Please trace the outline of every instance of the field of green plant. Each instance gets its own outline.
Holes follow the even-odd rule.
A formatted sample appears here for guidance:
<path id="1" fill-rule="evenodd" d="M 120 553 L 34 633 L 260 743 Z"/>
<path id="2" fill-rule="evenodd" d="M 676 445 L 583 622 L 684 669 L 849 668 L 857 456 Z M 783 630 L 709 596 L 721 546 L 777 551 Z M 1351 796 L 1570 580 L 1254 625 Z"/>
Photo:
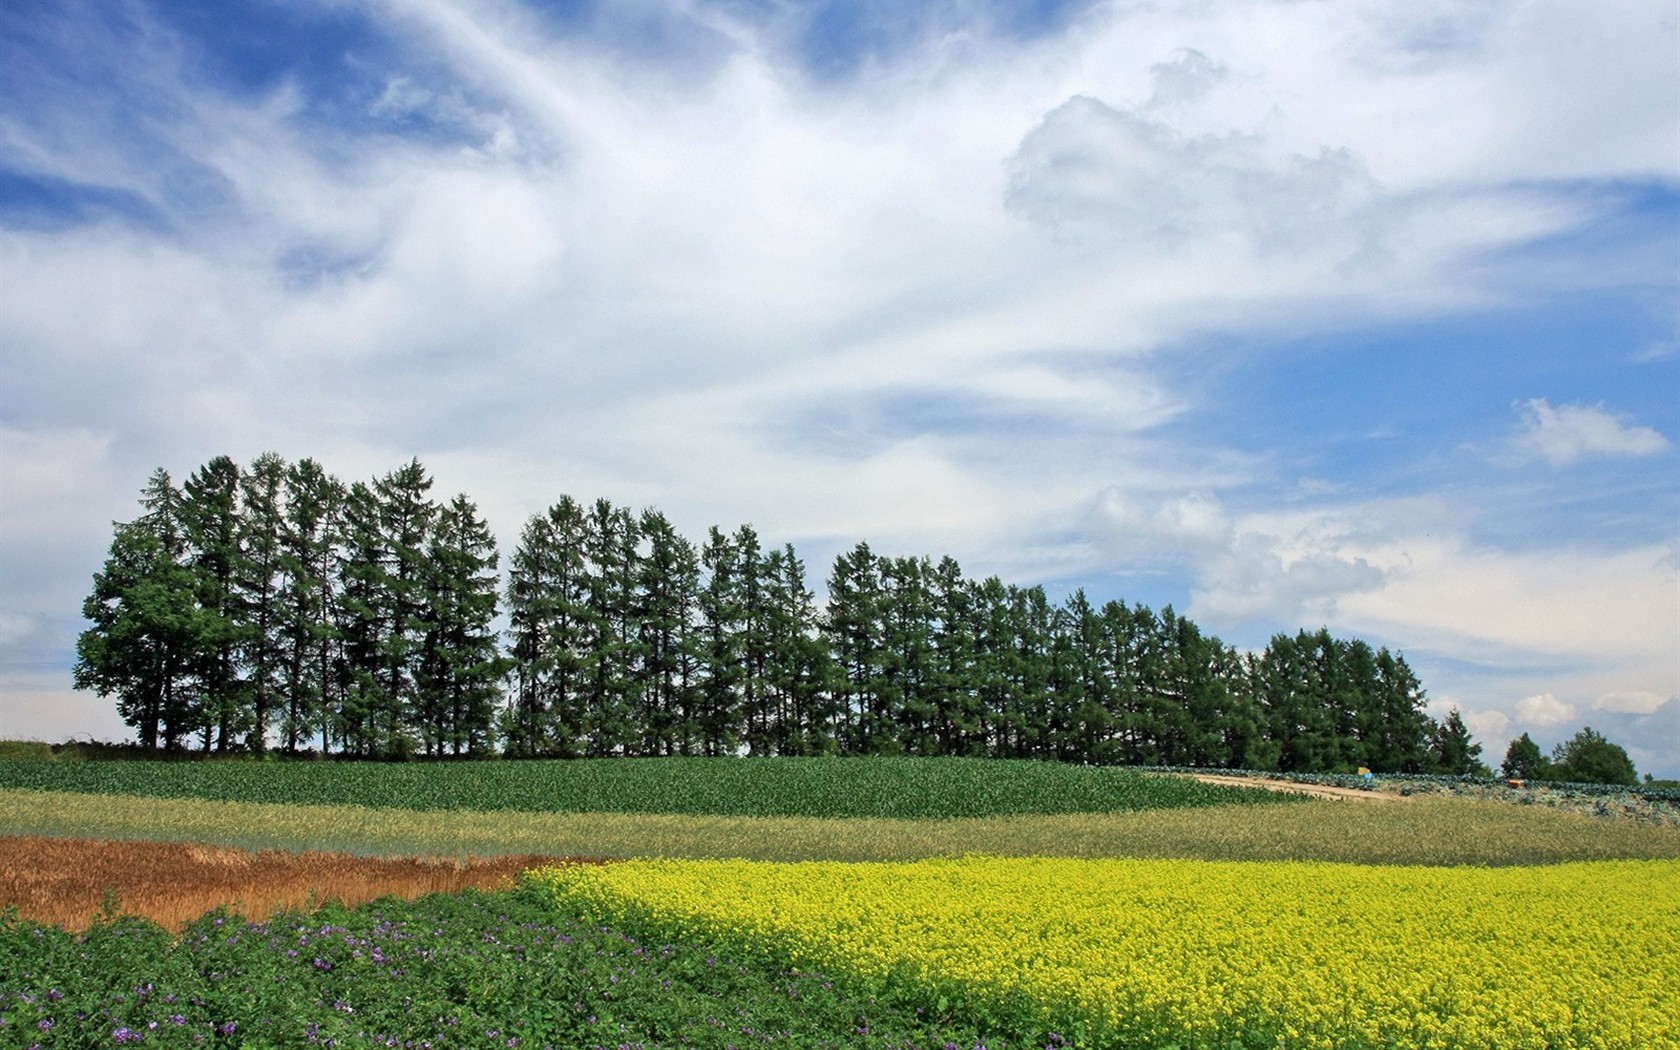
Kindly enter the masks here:
<path id="1" fill-rule="evenodd" d="M 516 1047 L 576 1050 L 651 1047 L 923 1048 L 1026 1045 L 988 1040 L 990 1034 L 957 1016 L 931 1017 L 900 998 L 860 995 L 817 974 L 787 972 L 703 943 L 643 942 L 556 908 L 552 902 L 526 893 L 468 893 L 278 915 L 265 923 L 247 923 L 226 912 L 211 913 L 175 936 L 132 918 L 98 924 L 83 937 L 15 921 L 0 921 L 0 1047 L 49 1050 L 134 1044 L 150 1047 Z"/>
<path id="2" fill-rule="evenodd" d="M 348 805 L 430 811 L 598 812 L 849 818 L 939 819 L 1037 813 L 1098 813 L 1278 801 L 1263 792 L 1207 785 L 1185 778 L 1112 767 L 1085 767 L 1047 762 L 920 758 L 751 759 L 662 758 L 658 759 L 420 763 L 196 761 L 0 762 L 0 788 L 299 805 Z"/>
<path id="3" fill-rule="evenodd" d="M 856 759 L 362 765 L 337 763 L 0 761 L 0 834 L 152 839 L 379 854 L 713 858 L 728 878 L 697 896 L 673 884 L 661 900 L 720 902 L 724 913 L 652 914 L 625 895 L 562 891 L 535 878 L 519 890 L 295 913 L 252 925 L 229 913 L 205 917 L 179 938 L 131 918 L 102 922 L 83 938 L 13 920 L 0 923 L 0 1047 L 200 1046 L 911 1047 L 933 1050 L 1040 1047 L 1366 1050 L 1674 1046 L 1644 1037 L 1648 1014 L 1680 951 L 1680 828 L 1661 823 L 1441 795 L 1384 803 L 1303 801 L 1154 774 L 1025 763 Z M 1552 982 L 1542 1026 L 1477 1041 L 1491 1005 L 1533 999 L 1533 978 Z M 955 928 L 1001 982 L 963 981 L 924 951 Z M 1100 984 L 1069 962 L 1062 1000 L 1032 987 L 1033 959 L 1090 957 L 1108 950 Z M 786 875 L 822 869 L 853 889 L 818 910 L 852 920 L 825 928 L 808 917 L 829 890 Z M 1244 1010 L 1203 1023 L 1172 1005 L 1202 1002 L 1218 984 Z M 1379 1035 L 1403 1005 L 1425 1007 L 1440 1024 Z M 1133 1027 L 1068 1006 L 1098 1001 L 1136 1004 Z M 1577 958 L 1633 997 L 1617 1005 L 1573 965 Z M 847 950 L 795 957 L 799 929 Z M 984 872 L 979 882 L 925 880 L 934 870 Z M 808 861 L 900 862 L 890 869 Z M 1524 960 L 1503 984 L 1505 960 Z M 881 963 L 860 968 L 850 950 Z"/>

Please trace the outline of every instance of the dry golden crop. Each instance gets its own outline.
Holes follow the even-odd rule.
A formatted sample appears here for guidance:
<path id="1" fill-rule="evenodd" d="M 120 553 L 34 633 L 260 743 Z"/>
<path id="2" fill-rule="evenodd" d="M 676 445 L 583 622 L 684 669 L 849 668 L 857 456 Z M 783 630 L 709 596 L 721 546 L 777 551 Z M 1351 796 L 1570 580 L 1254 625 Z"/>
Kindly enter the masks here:
<path id="1" fill-rule="evenodd" d="M 491 889 L 510 885 L 519 871 L 545 860 L 534 856 L 465 860 L 426 858 L 371 858 L 319 852 L 253 851 L 191 843 L 80 840 L 31 837 L 0 837 L 0 907 L 15 907 L 26 920 L 55 924 L 72 931 L 86 928 L 112 894 L 123 913 L 142 916 L 167 927 L 177 927 L 220 905 L 231 905 L 252 920 L 265 918 L 275 911 L 333 899 L 352 905 L 385 895 L 407 897 L 472 888 Z"/>
<path id="2" fill-rule="evenodd" d="M 1680 1017 L 1680 861 L 1619 861 L 1492 869 L 1360 866 L 1311 862 L 1233 862 L 972 857 L 882 864 L 643 861 L 592 869 L 547 869 L 528 878 L 606 920 L 645 924 L 675 937 L 690 933 L 768 946 L 799 965 L 847 973 L 869 984 L 903 973 L 931 988 L 951 985 L 982 1001 L 1023 995 L 1051 1022 L 1099 1046 L 1234 1045 L 1323 1050 L 1404 1046 L 1421 1050 L 1675 1050 L 1680 1044 L 1672 1018 Z"/>

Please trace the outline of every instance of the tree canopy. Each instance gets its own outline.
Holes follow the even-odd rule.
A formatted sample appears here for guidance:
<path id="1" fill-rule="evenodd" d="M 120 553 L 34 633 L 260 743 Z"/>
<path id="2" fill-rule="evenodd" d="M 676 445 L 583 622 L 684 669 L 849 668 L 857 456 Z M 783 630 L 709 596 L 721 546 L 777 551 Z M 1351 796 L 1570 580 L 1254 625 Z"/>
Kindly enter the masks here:
<path id="1" fill-rule="evenodd" d="M 521 756 L 894 754 L 1019 757 L 1084 762 L 1324 771 L 1473 772 L 1485 768 L 1456 710 L 1439 725 L 1424 712 L 1424 688 L 1399 654 L 1319 629 L 1276 635 L 1261 652 L 1237 651 L 1172 609 L 1089 600 L 1081 590 L 1056 603 L 1041 588 L 967 577 L 953 557 L 883 555 L 861 541 L 835 558 L 819 598 L 794 547 L 767 545 L 750 525 L 710 529 L 701 543 L 682 537 L 662 513 L 564 497 L 525 523 L 501 579 L 496 541 L 469 497 L 433 498 L 431 477 L 417 459 L 371 481 L 344 484 L 311 459 L 290 464 L 271 452 L 245 468 L 216 457 L 178 487 L 159 469 L 141 492 L 141 516 L 116 526 L 108 559 L 83 609 L 91 624 L 79 640 L 75 684 L 112 698 L 142 744 L 166 749 L 328 751 L 363 757 L 508 754 Z M 1603 748 L 1582 746 L 1567 761 L 1600 762 Z"/>

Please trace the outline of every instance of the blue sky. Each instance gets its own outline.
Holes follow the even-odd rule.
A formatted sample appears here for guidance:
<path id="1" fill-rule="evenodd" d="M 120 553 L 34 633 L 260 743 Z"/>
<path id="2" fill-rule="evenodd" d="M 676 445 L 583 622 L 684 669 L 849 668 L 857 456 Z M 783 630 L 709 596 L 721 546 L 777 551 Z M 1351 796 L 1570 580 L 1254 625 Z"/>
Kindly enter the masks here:
<path id="1" fill-rule="evenodd" d="M 184 475 L 216 454 L 314 456 L 343 477 L 368 477 L 420 456 L 444 492 L 467 491 L 508 545 L 525 519 L 564 494 L 663 509 L 689 536 L 750 521 L 769 542 L 794 542 L 819 582 L 836 552 L 864 538 L 882 552 L 955 556 L 968 573 L 1176 608 L 1238 647 L 1319 624 L 1399 650 L 1421 674 L 1437 715 L 1457 705 L 1495 763 L 1518 732 L 1548 745 L 1589 724 L 1629 747 L 1641 772 L 1680 777 L 1680 83 L 1672 5 L 1647 3 L 1202 0 L 1156 3 L 407 0 L 17 0 L 0 13 L 0 736 L 124 735 L 107 703 L 68 689 L 81 598 L 152 467 Z"/>

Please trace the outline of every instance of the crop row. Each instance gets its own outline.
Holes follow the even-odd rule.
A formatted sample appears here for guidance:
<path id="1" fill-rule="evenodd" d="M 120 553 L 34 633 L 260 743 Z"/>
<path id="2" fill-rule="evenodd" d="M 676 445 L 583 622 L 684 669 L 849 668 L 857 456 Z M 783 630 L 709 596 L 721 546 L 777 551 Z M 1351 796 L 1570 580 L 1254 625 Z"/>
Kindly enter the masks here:
<path id="1" fill-rule="evenodd" d="M 1314 863 L 1016 859 L 974 857 L 895 864 L 644 861 L 593 869 L 549 869 L 527 877 L 570 907 L 657 937 L 717 939 L 758 949 L 789 963 L 848 975 L 868 989 L 914 984 L 929 1003 L 973 998 L 1006 1015 L 1033 1018 L 1098 1047 L 1257 1047 L 1335 1050 L 1400 1046 L 1460 1050 L 1675 1050 L 1680 1040 L 1680 861 L 1616 862 L 1502 869 L 1373 867 Z"/>
<path id="2" fill-rule="evenodd" d="M 737 759 L 650 759 L 386 764 L 362 762 L 82 762 L 0 761 L 0 788 L 295 805 L 349 805 L 424 810 L 656 813 L 737 816 L 784 816 L 931 819 L 1019 814 L 1094 813 L 1279 801 L 1265 792 L 1201 784 L 1188 778 L 1045 762 L 931 758 Z"/>

